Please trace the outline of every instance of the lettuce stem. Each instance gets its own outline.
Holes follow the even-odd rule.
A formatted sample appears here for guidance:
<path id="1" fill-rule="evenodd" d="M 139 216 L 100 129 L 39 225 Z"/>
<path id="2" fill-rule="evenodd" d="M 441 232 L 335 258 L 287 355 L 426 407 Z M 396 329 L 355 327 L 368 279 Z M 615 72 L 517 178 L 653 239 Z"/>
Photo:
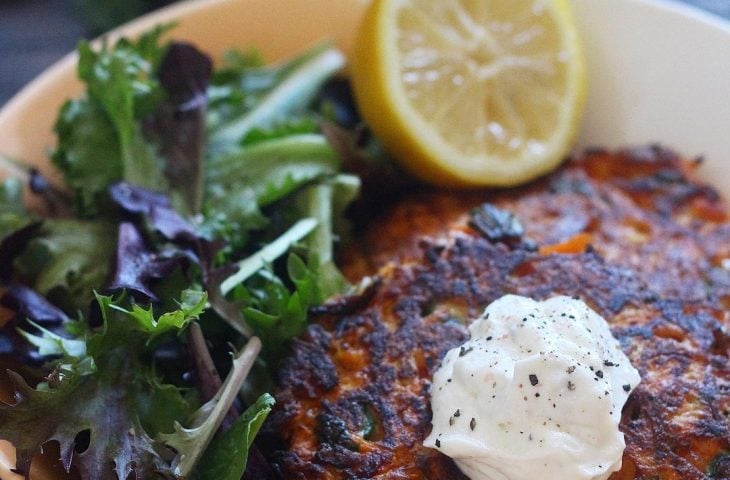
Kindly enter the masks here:
<path id="1" fill-rule="evenodd" d="M 283 118 L 289 112 L 306 107 L 311 102 L 323 83 L 344 66 L 346 57 L 335 48 L 330 47 L 319 53 L 298 67 L 274 89 L 266 95 L 256 107 L 241 117 L 212 133 L 209 143 L 209 151 L 217 153 L 224 152 L 237 145 L 242 138 L 253 128 L 259 128 L 263 125 L 268 125 L 279 119 Z"/>
<path id="2" fill-rule="evenodd" d="M 262 249 L 238 263 L 238 271 L 222 282 L 220 288 L 222 294 L 225 295 L 238 285 L 253 275 L 268 263 L 270 263 L 285 253 L 293 244 L 302 239 L 315 229 L 318 223 L 314 218 L 304 218 L 296 223 L 288 230 L 274 241 L 268 244 Z"/>

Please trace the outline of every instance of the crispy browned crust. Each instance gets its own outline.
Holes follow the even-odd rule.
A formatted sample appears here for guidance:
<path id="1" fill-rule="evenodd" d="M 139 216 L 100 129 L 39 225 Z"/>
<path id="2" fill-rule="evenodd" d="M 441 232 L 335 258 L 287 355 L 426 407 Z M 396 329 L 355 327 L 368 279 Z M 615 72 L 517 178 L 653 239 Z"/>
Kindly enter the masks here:
<path id="1" fill-rule="evenodd" d="M 420 445 L 430 429 L 429 387 L 432 375 L 446 351 L 467 339 L 466 325 L 492 301 L 509 292 L 542 299 L 559 294 L 579 296 L 611 322 L 612 330 L 644 379 L 625 407 L 621 427 L 627 442 L 622 470 L 611 479 L 683 479 L 730 478 L 730 342 L 726 279 L 719 270 L 730 241 L 722 205 L 714 192 L 689 180 L 685 164 L 664 150 L 651 149 L 618 153 L 593 152 L 532 187 L 502 194 L 472 194 L 460 197 L 434 193 L 408 199 L 375 225 L 365 239 L 371 250 L 350 257 L 349 274 L 365 273 L 388 257 L 400 259 L 379 269 L 376 283 L 356 299 L 335 301 L 322 310 L 303 338 L 293 343 L 291 356 L 282 364 L 276 408 L 267 427 L 268 435 L 279 437 L 282 446 L 267 453 L 285 479 L 408 479 L 457 480 L 463 477 L 447 457 Z M 467 226 L 466 211 L 486 199 L 515 213 L 527 230 L 522 240 L 505 243 L 487 239 L 482 233 Z M 562 242 L 579 233 L 589 233 L 593 247 L 579 253 L 548 254 L 545 246 Z M 687 257 L 670 254 L 676 248 Z"/>
<path id="2" fill-rule="evenodd" d="M 572 159 L 559 171 L 524 188 L 498 192 L 460 192 L 426 191 L 405 198 L 378 218 L 367 224 L 354 243 L 342 255 L 341 264 L 349 278 L 355 281 L 365 275 L 371 275 L 388 262 L 397 258 L 414 259 L 421 255 L 418 243 L 422 237 L 438 237 L 466 226 L 469 209 L 488 201 L 515 214 L 525 228 L 527 237 L 542 245 L 559 244 L 578 234 L 589 234 L 593 248 L 609 261 L 632 269 L 658 294 L 692 300 L 712 298 L 720 300 L 725 308 L 730 308 L 730 271 L 721 267 L 720 262 L 730 257 L 730 224 L 725 203 L 714 190 L 694 179 L 694 172 L 700 161 L 685 161 L 670 151 L 656 146 L 613 152 L 594 150 Z"/>

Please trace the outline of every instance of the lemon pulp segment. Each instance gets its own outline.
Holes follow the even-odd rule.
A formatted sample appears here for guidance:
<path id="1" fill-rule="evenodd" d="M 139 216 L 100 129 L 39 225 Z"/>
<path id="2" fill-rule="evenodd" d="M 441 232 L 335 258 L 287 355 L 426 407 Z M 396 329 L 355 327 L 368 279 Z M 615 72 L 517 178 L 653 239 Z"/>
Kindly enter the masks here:
<path id="1" fill-rule="evenodd" d="M 585 75 L 580 47 L 568 4 L 565 0 L 375 0 L 364 20 L 352 59 L 354 88 L 361 110 L 375 132 L 407 168 L 425 180 L 444 185 L 515 185 L 545 173 L 559 164 L 574 140 L 583 103 Z"/>

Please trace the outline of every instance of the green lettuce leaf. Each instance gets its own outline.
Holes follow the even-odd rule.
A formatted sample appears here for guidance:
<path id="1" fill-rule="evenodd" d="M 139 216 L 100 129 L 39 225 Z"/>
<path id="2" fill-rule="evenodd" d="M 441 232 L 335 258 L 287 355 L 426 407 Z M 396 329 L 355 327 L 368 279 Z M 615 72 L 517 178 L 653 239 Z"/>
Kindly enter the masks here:
<path id="1" fill-rule="evenodd" d="M 261 207 L 268 205 L 288 195 L 304 184 L 318 178 L 336 173 L 339 169 L 339 160 L 323 136 L 315 134 L 301 134 L 286 136 L 278 139 L 262 141 L 229 155 L 210 159 L 207 164 L 206 179 L 209 189 L 218 189 L 226 191 L 236 191 L 243 188 L 252 190 L 257 204 Z"/>
<path id="2" fill-rule="evenodd" d="M 297 254 L 290 254 L 287 260 L 287 274 L 293 285 L 292 289 L 268 268 L 261 269 L 244 285 L 240 285 L 234 290 L 233 297 L 244 305 L 243 314 L 246 322 L 262 340 L 264 347 L 263 355 L 266 359 L 276 361 L 286 350 L 288 341 L 302 333 L 308 322 L 308 312 L 310 308 L 321 303 L 324 299 L 315 274 Z"/>
<path id="3" fill-rule="evenodd" d="M 99 368 L 100 372 L 93 375 L 82 375 L 72 366 L 60 365 L 47 383 L 33 390 L 17 375 L 11 374 L 16 389 L 15 396 L 20 399 L 14 406 L 0 405 L 0 437 L 13 443 L 17 450 L 17 469 L 29 473 L 32 456 L 47 442 L 55 440 L 60 443 L 61 461 L 68 470 L 75 455 L 75 463 L 82 477 L 106 480 L 126 479 L 133 470 L 138 478 L 147 478 L 164 467 L 158 456 L 153 440 L 143 429 L 135 409 L 137 395 L 150 386 L 132 366 L 125 349 L 119 348 L 107 354 Z M 75 440 L 86 431 L 90 434 L 90 447 L 82 454 L 74 455 Z"/>
<path id="4" fill-rule="evenodd" d="M 237 107 L 215 100 L 222 95 L 211 95 L 210 115 L 209 120 L 210 129 L 209 158 L 234 150 L 252 129 L 268 129 L 289 118 L 306 112 L 325 81 L 344 66 L 345 61 L 342 53 L 327 45 L 320 45 L 287 62 L 275 67 L 249 68 L 244 61 L 237 77 L 234 73 L 223 86 L 214 80 L 214 88 L 227 89 L 227 94 L 240 97 Z"/>
<path id="5" fill-rule="evenodd" d="M 345 208 L 358 196 L 360 189 L 360 182 L 358 177 L 342 174 L 309 187 L 300 196 L 297 207 L 308 216 L 316 219 L 318 223 L 317 227 L 312 234 L 306 240 L 307 252 L 307 265 L 312 270 L 323 299 L 345 292 L 350 286 L 335 264 L 334 257 L 334 251 L 336 240 L 348 234 L 349 224 L 345 218 Z"/>
<path id="6" fill-rule="evenodd" d="M 237 270 L 231 275 L 222 281 L 220 287 L 220 291 L 225 295 L 252 276 L 282 256 L 295 244 L 303 239 L 313 231 L 317 225 L 317 220 L 310 218 L 302 218 L 281 235 L 250 256 L 242 260 L 236 264 Z"/>
<path id="7" fill-rule="evenodd" d="M 113 125 L 101 106 L 87 97 L 77 100 L 69 101 L 62 107 L 55 125 L 55 129 L 58 139 L 58 146 L 52 157 L 53 162 L 63 173 L 66 184 L 74 192 L 77 212 L 85 216 L 91 216 L 107 209 L 108 204 L 106 200 L 106 186 L 123 176 L 123 169 L 120 146 Z"/>
<path id="8" fill-rule="evenodd" d="M 166 246 L 181 250 L 190 261 L 176 271 L 173 292 L 165 291 L 156 306 L 138 304 L 125 294 L 115 298 L 93 293 L 109 283 L 109 260 L 115 257 L 120 210 L 110 200 L 108 186 L 120 180 L 170 196 L 180 183 L 166 183 L 162 155 L 170 155 L 151 124 L 174 99 L 158 80 L 160 61 L 168 48 L 160 45 L 160 28 L 134 41 L 125 40 L 96 50 L 85 42 L 79 46 L 79 75 L 88 88 L 85 96 L 64 105 L 56 125 L 59 141 L 53 158 L 75 195 L 79 215 L 88 220 L 50 220 L 41 226 L 13 263 L 13 279 L 32 287 L 68 312 L 86 312 L 95 299 L 102 317 L 102 327 L 90 328 L 85 320 L 67 324 L 69 337 L 33 324 L 23 335 L 43 355 L 52 357 L 53 374 L 33 389 L 15 374 L 16 404 L 0 406 L 0 437 L 17 443 L 20 469 L 28 471 L 33 454 L 51 439 L 60 442 L 62 461 L 68 471 L 72 461 L 84 478 L 188 478 L 196 472 L 200 478 L 238 479 L 245 470 L 251 443 L 274 402 L 265 394 L 225 434 L 218 431 L 262 347 L 257 336 L 234 358 L 230 374 L 216 396 L 197 410 L 198 396 L 165 382 L 180 378 L 176 370 L 155 371 L 164 355 L 176 359 L 186 346 L 184 339 L 174 338 L 202 315 L 219 327 L 226 319 L 238 333 L 259 335 L 266 343 L 262 365 L 271 365 L 283 354 L 290 339 L 304 331 L 311 308 L 349 287 L 333 262 L 333 246 L 345 232 L 344 209 L 360 189 L 356 178 L 340 175 L 341 161 L 320 129 L 321 114 L 314 105 L 323 83 L 344 65 L 344 55 L 328 46 L 315 48 L 288 62 L 265 68 L 254 54 L 229 55 L 226 68 L 216 73 L 206 93 L 203 85 L 194 93 L 209 100 L 207 112 L 199 111 L 195 129 L 172 129 L 199 152 L 203 149 L 190 132 L 200 130 L 199 119 L 206 118 L 210 141 L 205 150 L 203 198 L 196 179 L 183 172 L 176 181 L 189 183 L 191 193 L 186 213 L 202 213 L 184 222 L 190 236 L 167 245 L 159 234 L 145 238 L 157 252 Z M 12 200 L 18 196 L 9 186 L 8 216 L 0 204 L 0 228 L 18 217 Z M 266 390 L 248 382 L 249 400 Z M 229 339 L 216 339 L 216 362 Z M 174 296 L 183 288 L 190 288 L 177 303 Z M 125 221 L 140 222 L 135 209 Z M 175 214 L 170 210 L 154 209 L 155 215 Z M 201 282 L 212 295 L 194 289 Z M 209 300 L 215 309 L 204 314 Z M 207 240 L 198 246 L 198 234 Z M 219 247 L 220 238 L 229 243 Z"/>
<path id="9" fill-rule="evenodd" d="M 69 312 L 85 311 L 93 299 L 94 288 L 101 288 L 106 282 L 110 269 L 109 261 L 113 256 L 116 245 L 116 227 L 112 224 L 74 220 L 46 220 L 37 236 L 31 240 L 15 262 L 15 271 L 30 286 L 43 295 L 57 301 L 59 306 Z"/>
<path id="10" fill-rule="evenodd" d="M 55 127 L 59 144 L 53 155 L 53 161 L 63 173 L 66 182 L 76 193 L 78 213 L 88 216 L 98 215 L 106 210 L 105 189 L 112 181 L 122 179 L 143 187 L 159 189 L 165 186 L 162 163 L 153 145 L 145 139 L 139 122 L 153 112 L 163 99 L 163 94 L 154 74 L 165 49 L 159 45 L 159 37 L 168 27 L 159 27 L 135 41 L 121 40 L 112 48 L 105 46 L 99 51 L 94 51 L 88 43 L 82 42 L 78 47 L 79 56 L 78 75 L 87 84 L 87 94 L 79 99 L 69 101 L 62 109 Z"/>
<path id="11" fill-rule="evenodd" d="M 90 330 L 83 321 L 72 323 L 69 329 L 76 335 L 76 339 L 65 339 L 45 329 L 40 329 L 40 335 L 25 334 L 28 339 L 45 353 L 60 355 L 50 376 L 34 389 L 16 374 L 10 373 L 15 387 L 15 405 L 0 404 L 0 438 L 11 441 L 18 450 L 18 470 L 29 472 L 32 458 L 48 441 L 59 441 L 62 465 L 69 471 L 72 460 L 83 478 L 110 480 L 121 478 L 151 478 L 161 474 L 172 474 L 168 460 L 172 454 L 155 436 L 173 430 L 174 424 L 189 416 L 194 406 L 184 398 L 178 388 L 161 383 L 145 359 L 152 339 L 164 332 L 172 333 L 179 332 L 202 312 L 205 296 L 200 293 L 187 292 L 179 312 L 168 312 L 155 319 L 150 312 L 125 305 L 127 299 L 123 296 L 115 300 L 110 297 L 97 295 L 104 325 L 98 330 Z M 89 446 L 81 453 L 75 453 L 77 442 L 86 432 Z"/>
<path id="12" fill-rule="evenodd" d="M 23 187 L 21 179 L 9 178 L 0 183 L 0 241 L 1 241 L 16 231 L 34 221 L 33 217 L 28 214 L 23 204 Z"/>
<path id="13" fill-rule="evenodd" d="M 269 128 L 254 128 L 249 131 L 242 140 L 241 145 L 248 146 L 263 141 L 280 139 L 289 136 L 319 133 L 319 123 L 313 114 L 309 116 L 305 116 L 289 118 L 283 121 L 278 122 Z"/>
<path id="14" fill-rule="evenodd" d="M 198 299 L 194 305 L 186 299 L 180 312 L 168 312 L 155 320 L 151 315 L 134 308 L 128 310 L 110 297 L 97 295 L 103 321 L 101 331 L 91 331 L 82 321 L 70 325 L 77 335 L 77 339 L 65 339 L 45 329 L 40 329 L 41 335 L 25 334 L 44 354 L 61 355 L 48 379 L 33 390 L 17 375 L 11 374 L 16 391 L 14 405 L 0 405 L 0 438 L 11 441 L 18 450 L 18 468 L 28 473 L 33 455 L 48 441 L 59 441 L 63 466 L 68 470 L 73 459 L 83 478 L 109 479 L 126 478 L 133 473 L 136 478 L 148 478 L 170 469 L 163 457 L 170 453 L 152 436 L 164 431 L 171 431 L 174 423 L 189 415 L 192 410 L 177 388 L 160 382 L 144 359 L 151 336 L 161 335 L 163 331 L 179 331 L 202 311 L 205 295 L 188 293 L 186 297 Z M 89 446 L 83 453 L 75 454 L 78 437 L 88 431 Z M 166 322 L 166 315 L 186 321 Z M 152 406 L 166 405 L 165 410 L 158 413 Z"/>
<path id="15" fill-rule="evenodd" d="M 145 432 L 152 438 L 157 438 L 161 434 L 171 432 L 175 422 L 189 417 L 194 412 L 194 407 L 200 403 L 194 391 L 182 391 L 175 385 L 163 383 L 159 378 L 148 376 L 145 380 L 148 388 L 138 391 L 136 397 L 136 410 L 139 416 L 140 422 Z"/>
<path id="16" fill-rule="evenodd" d="M 255 437 L 275 403 L 275 399 L 268 394 L 264 394 L 240 416 L 234 425 L 224 432 L 218 434 L 213 440 L 206 451 L 196 469 L 196 479 L 201 480 L 240 480 L 246 469 L 249 450 Z"/>
<path id="17" fill-rule="evenodd" d="M 250 238 L 251 232 L 264 229 L 270 223 L 262 213 L 262 209 L 290 195 L 309 183 L 335 174 L 339 169 L 339 160 L 322 135 L 309 133 L 288 135 L 278 138 L 262 138 L 229 154 L 208 159 L 206 166 L 206 199 L 203 210 L 208 218 L 206 228 L 215 236 L 221 236 L 231 243 L 233 249 L 244 246 Z"/>
<path id="18" fill-rule="evenodd" d="M 223 419 L 231 407 L 247 376 L 261 348 L 261 341 L 254 336 L 234 359 L 231 371 L 215 397 L 200 408 L 193 416 L 187 428 L 176 421 L 174 433 L 159 435 L 166 444 L 177 452 L 172 462 L 172 471 L 175 476 L 186 478 L 191 473 L 213 438 Z"/>
<path id="19" fill-rule="evenodd" d="M 86 343 L 84 339 L 65 338 L 29 320 L 30 324 L 40 331 L 41 335 L 35 335 L 21 330 L 20 332 L 31 344 L 37 348 L 38 353 L 42 356 L 47 356 L 62 355 L 68 357 L 84 358 L 86 354 Z"/>
<path id="20" fill-rule="evenodd" d="M 182 296 L 178 310 L 167 312 L 156 318 L 152 306 L 145 308 L 135 303 L 130 310 L 114 304 L 109 297 L 99 297 L 99 301 L 106 307 L 125 313 L 132 319 L 136 321 L 136 328 L 148 334 L 148 343 L 163 334 L 184 329 L 190 322 L 198 318 L 206 308 L 207 300 L 207 293 L 194 290 L 184 290 Z"/>

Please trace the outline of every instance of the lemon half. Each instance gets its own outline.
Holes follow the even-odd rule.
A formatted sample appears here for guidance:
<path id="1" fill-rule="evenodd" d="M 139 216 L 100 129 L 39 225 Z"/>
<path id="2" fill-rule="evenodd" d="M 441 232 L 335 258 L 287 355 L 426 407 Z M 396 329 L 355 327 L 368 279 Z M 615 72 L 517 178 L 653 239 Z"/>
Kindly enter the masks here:
<path id="1" fill-rule="evenodd" d="M 442 186 L 511 186 L 526 182 L 554 169 L 569 151 L 577 133 L 585 96 L 586 75 L 581 47 L 567 0 L 374 0 L 363 19 L 351 57 L 351 74 L 356 100 L 364 118 L 384 144 L 408 170 L 425 181 Z"/>

